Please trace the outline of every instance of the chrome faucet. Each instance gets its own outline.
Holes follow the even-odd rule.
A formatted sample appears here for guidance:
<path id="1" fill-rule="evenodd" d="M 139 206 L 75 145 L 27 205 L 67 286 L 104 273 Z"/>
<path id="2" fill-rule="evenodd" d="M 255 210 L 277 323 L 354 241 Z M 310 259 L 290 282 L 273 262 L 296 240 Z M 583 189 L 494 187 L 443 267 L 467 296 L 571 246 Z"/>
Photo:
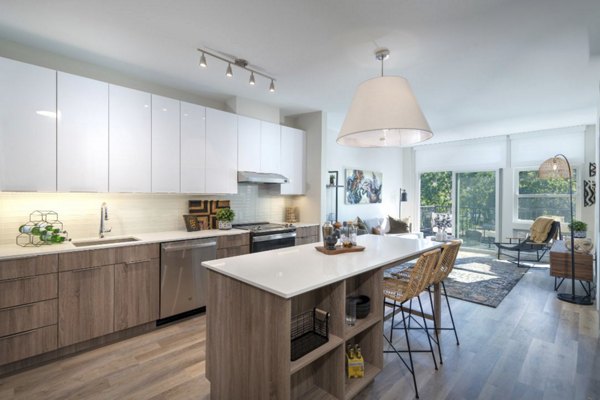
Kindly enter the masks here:
<path id="1" fill-rule="evenodd" d="M 101 206 L 100 219 L 99 237 L 104 239 L 104 233 L 112 232 L 111 231 L 112 228 L 106 228 L 105 225 L 105 221 L 108 221 L 108 210 L 106 202 L 103 202 Z"/>

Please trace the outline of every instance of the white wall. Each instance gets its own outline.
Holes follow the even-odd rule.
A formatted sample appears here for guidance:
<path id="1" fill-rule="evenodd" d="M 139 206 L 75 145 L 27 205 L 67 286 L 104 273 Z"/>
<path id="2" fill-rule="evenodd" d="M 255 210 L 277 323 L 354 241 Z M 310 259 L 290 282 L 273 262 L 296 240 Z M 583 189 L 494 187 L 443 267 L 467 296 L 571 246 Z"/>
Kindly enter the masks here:
<path id="1" fill-rule="evenodd" d="M 389 215 L 397 217 L 398 213 L 399 190 L 402 186 L 403 166 L 402 150 L 398 148 L 356 148 L 339 145 L 336 141 L 342 121 L 329 115 L 324 148 L 325 164 L 322 170 L 323 182 L 323 188 L 328 178 L 327 171 L 332 170 L 339 171 L 340 182 L 345 182 L 345 169 L 358 169 L 384 173 L 382 179 L 382 204 L 362 204 L 358 205 L 346 204 L 344 199 L 345 189 L 339 189 L 339 221 L 354 220 L 358 216 L 364 218 L 383 217 Z M 404 212 L 405 208 L 403 203 L 403 217 L 410 216 Z"/>
<path id="2" fill-rule="evenodd" d="M 285 124 L 291 126 L 304 130 L 306 133 L 306 194 L 303 196 L 296 196 L 292 198 L 293 206 L 298 207 L 299 211 L 299 220 L 303 222 L 320 223 L 324 218 L 325 213 L 324 204 L 324 198 L 325 194 L 324 189 L 325 183 L 323 175 L 325 154 L 323 143 L 327 122 L 327 115 L 322 112 L 314 112 L 286 118 Z"/>
<path id="3" fill-rule="evenodd" d="M 226 102 L 226 111 L 232 112 L 237 114 L 270 122 L 277 124 L 280 124 L 280 108 L 257 102 L 253 100 L 239 97 L 231 97 Z"/>

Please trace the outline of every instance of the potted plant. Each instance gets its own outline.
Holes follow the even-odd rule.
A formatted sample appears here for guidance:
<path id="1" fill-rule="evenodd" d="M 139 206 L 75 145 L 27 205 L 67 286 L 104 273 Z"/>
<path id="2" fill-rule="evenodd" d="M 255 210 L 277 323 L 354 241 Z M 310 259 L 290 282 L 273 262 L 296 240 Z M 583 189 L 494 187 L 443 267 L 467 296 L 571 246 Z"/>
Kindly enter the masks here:
<path id="1" fill-rule="evenodd" d="M 218 229 L 225 230 L 233 228 L 231 222 L 235 219 L 235 215 L 234 211 L 229 208 L 219 208 L 216 213 L 215 216 L 218 221 Z"/>
<path id="2" fill-rule="evenodd" d="M 572 233 L 573 237 L 578 238 L 584 238 L 586 237 L 587 229 L 587 225 L 585 222 L 573 219 L 572 223 L 569 224 L 569 228 Z"/>

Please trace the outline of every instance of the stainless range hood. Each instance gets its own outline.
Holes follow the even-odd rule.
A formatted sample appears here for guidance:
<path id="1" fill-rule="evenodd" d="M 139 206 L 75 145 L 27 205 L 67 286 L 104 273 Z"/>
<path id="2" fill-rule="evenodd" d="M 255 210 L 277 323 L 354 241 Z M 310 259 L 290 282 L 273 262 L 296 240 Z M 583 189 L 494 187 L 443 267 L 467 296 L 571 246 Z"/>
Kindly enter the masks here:
<path id="1" fill-rule="evenodd" d="M 279 174 L 273 173 L 261 173 L 249 171 L 238 171 L 238 183 L 256 183 L 281 184 L 286 183 L 290 180 L 284 176 Z"/>

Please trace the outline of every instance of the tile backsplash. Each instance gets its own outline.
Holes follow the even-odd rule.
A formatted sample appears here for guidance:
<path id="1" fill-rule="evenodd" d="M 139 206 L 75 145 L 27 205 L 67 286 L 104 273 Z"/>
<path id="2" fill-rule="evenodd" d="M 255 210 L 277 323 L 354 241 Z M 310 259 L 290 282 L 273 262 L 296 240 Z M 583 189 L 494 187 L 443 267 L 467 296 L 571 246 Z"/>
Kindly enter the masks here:
<path id="1" fill-rule="evenodd" d="M 182 215 L 188 213 L 188 199 L 229 199 L 236 216 L 234 223 L 241 222 L 268 221 L 275 222 L 284 220 L 285 207 L 291 205 L 292 199 L 279 194 L 279 185 L 238 184 L 238 194 L 218 196 L 201 196 L 178 194 L 72 193 L 0 193 L 0 245 L 14 243 L 20 225 L 28 221 L 30 213 L 35 210 L 52 210 L 57 212 L 71 238 L 90 238 L 98 235 L 101 203 L 105 201 L 108 205 L 109 219 L 106 225 L 113 230 L 107 236 L 175 230 L 186 230 Z"/>

